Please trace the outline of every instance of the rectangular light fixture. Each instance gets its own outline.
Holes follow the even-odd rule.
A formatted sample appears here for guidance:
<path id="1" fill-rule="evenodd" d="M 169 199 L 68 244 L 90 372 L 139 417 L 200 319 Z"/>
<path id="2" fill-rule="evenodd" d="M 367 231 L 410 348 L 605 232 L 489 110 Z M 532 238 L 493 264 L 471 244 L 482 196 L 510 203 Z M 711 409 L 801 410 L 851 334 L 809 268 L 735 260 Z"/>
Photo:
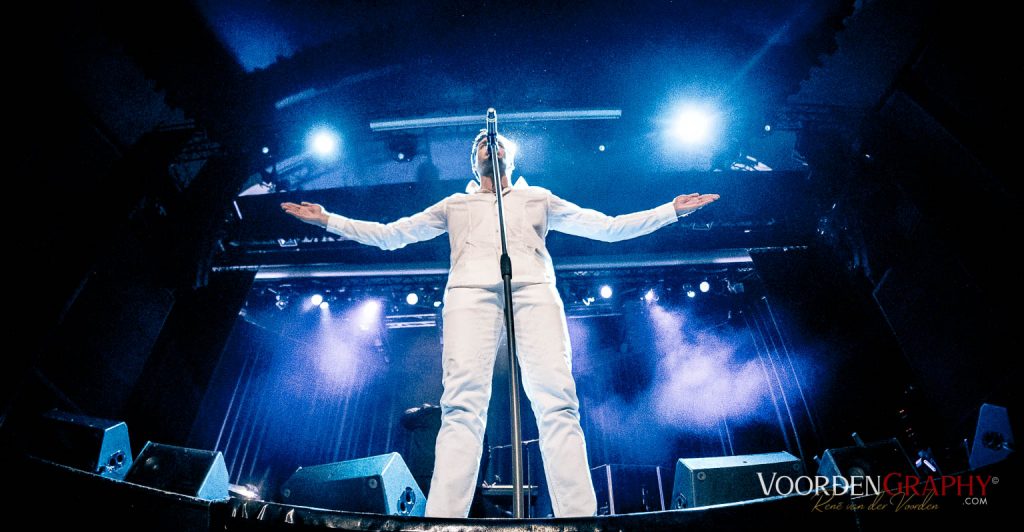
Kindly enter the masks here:
<path id="1" fill-rule="evenodd" d="M 617 119 L 621 118 L 622 111 L 618 109 L 594 109 L 592 110 L 573 110 L 509 113 L 499 114 L 499 120 L 505 123 L 514 123 L 547 121 L 602 120 Z M 409 129 L 423 129 L 428 128 L 470 126 L 483 123 L 486 114 L 475 115 L 453 116 L 377 121 L 369 123 L 372 132 L 389 131 Z"/>
<path id="2" fill-rule="evenodd" d="M 555 267 L 556 271 L 580 271 L 709 264 L 739 264 L 752 263 L 748 249 L 732 249 L 606 256 L 568 257 L 559 261 Z M 267 265 L 258 266 L 255 280 L 264 281 L 284 279 L 358 277 L 447 275 L 449 271 L 447 263 L 433 262 L 427 263 L 384 264 L 369 265 L 351 264 Z M 215 267 L 215 271 L 230 271 L 231 267 Z"/>

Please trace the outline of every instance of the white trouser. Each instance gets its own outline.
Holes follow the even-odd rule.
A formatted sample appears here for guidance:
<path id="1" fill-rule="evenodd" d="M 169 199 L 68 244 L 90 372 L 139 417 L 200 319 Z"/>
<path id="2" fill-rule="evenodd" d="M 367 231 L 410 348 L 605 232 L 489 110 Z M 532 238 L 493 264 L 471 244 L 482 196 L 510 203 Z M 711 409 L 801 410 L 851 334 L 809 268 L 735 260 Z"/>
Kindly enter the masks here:
<path id="1" fill-rule="evenodd" d="M 436 444 L 436 456 L 430 492 L 427 498 L 426 515 L 433 517 L 467 517 L 475 490 L 491 392 L 492 375 L 499 341 L 505 336 L 503 288 L 451 288 L 447 290 L 443 314 L 443 369 L 442 422 Z M 524 390 L 530 401 L 538 423 L 541 455 L 555 517 L 589 516 L 596 514 L 596 498 L 590 475 L 584 435 L 580 425 L 579 404 L 571 371 L 571 350 L 562 302 L 553 284 L 532 284 L 513 288 L 513 303 L 518 353 Z"/>

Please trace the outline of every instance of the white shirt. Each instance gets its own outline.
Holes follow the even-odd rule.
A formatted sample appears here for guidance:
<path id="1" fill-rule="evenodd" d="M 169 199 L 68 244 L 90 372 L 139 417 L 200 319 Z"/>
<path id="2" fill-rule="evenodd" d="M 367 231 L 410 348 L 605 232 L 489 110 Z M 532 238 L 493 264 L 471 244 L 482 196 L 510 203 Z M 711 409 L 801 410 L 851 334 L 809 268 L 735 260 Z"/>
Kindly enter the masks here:
<path id="1" fill-rule="evenodd" d="M 386 224 L 356 220 L 328 212 L 327 230 L 342 237 L 387 250 L 399 249 L 411 243 L 427 240 L 448 232 L 451 246 L 451 266 L 447 287 L 490 287 L 501 283 L 499 260 L 501 250 L 497 219 L 497 201 L 494 193 L 480 192 L 472 181 L 466 193 L 453 194 L 421 212 Z M 675 221 L 678 217 L 671 202 L 652 209 L 612 217 L 594 210 L 582 208 L 555 195 L 547 189 L 530 186 L 521 177 L 513 187 L 503 189 L 503 206 L 507 229 L 507 245 L 512 265 L 512 282 L 518 284 L 555 283 L 555 275 L 552 260 L 546 248 L 545 237 L 550 230 L 608 242 L 624 240 L 648 234 Z"/>

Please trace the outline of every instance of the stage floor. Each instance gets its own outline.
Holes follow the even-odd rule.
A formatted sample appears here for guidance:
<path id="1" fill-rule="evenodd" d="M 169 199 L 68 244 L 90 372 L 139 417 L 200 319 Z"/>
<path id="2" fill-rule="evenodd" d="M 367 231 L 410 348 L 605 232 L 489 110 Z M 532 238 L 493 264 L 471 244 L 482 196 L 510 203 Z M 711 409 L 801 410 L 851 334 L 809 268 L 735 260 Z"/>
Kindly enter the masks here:
<path id="1" fill-rule="evenodd" d="M 887 530 L 894 526 L 927 526 L 982 525 L 1010 515 L 1013 508 L 1010 492 L 993 493 L 988 507 L 970 508 L 955 500 L 936 500 L 938 508 L 924 509 L 850 510 L 848 499 L 836 498 L 830 503 L 848 505 L 844 508 L 822 505 L 822 499 L 812 495 L 768 498 L 755 501 L 690 509 L 582 518 L 512 519 L 446 519 L 394 516 L 334 511 L 235 498 L 219 501 L 208 501 L 103 477 L 42 460 L 7 460 L 8 486 L 13 496 L 8 498 L 7 522 L 22 528 L 113 530 L 224 530 L 477 531 L 530 532 L 609 531 L 754 530 L 766 528 L 816 531 Z"/>

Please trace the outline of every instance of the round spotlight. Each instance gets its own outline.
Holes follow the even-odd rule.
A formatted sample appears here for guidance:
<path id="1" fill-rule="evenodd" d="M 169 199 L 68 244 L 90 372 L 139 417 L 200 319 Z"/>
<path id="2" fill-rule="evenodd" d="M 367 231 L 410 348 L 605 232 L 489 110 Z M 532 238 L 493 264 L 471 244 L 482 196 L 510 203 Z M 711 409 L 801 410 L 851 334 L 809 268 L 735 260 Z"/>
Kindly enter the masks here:
<path id="1" fill-rule="evenodd" d="M 264 146 L 261 151 L 264 155 L 269 154 L 270 150 L 270 148 L 266 146 Z"/>
<path id="2" fill-rule="evenodd" d="M 598 151 L 602 152 L 606 151 L 606 146 L 602 144 L 598 146 Z"/>
<path id="3" fill-rule="evenodd" d="M 319 294 L 315 294 L 310 298 L 310 302 L 312 306 L 319 306 L 324 300 L 323 296 Z"/>
<path id="4" fill-rule="evenodd" d="M 309 147 L 316 155 L 322 159 L 329 159 L 336 156 L 339 148 L 340 140 L 339 136 L 333 131 L 326 129 L 320 129 L 312 132 L 309 142 Z"/>
<path id="5" fill-rule="evenodd" d="M 361 305 L 358 314 L 360 323 L 365 324 L 369 324 L 378 318 L 382 309 L 382 305 L 380 301 L 376 300 L 368 300 Z"/>
<path id="6" fill-rule="evenodd" d="M 321 301 L 323 302 L 319 303 L 319 308 L 322 310 L 328 310 L 330 306 L 328 302 L 326 301 Z"/>
<path id="7" fill-rule="evenodd" d="M 611 287 L 607 285 L 603 285 L 600 289 L 600 294 L 602 298 L 607 299 L 612 297 L 613 291 Z"/>
<path id="8" fill-rule="evenodd" d="M 769 124 L 765 124 L 764 126 L 764 130 L 766 133 L 771 131 L 772 130 L 772 126 Z"/>
<path id="9" fill-rule="evenodd" d="M 669 131 L 671 137 L 682 144 L 690 146 L 701 145 L 707 143 L 711 137 L 715 119 L 711 113 L 695 107 L 688 107 L 681 110 L 675 117 Z"/>
<path id="10" fill-rule="evenodd" d="M 442 304 L 442 302 L 440 301 L 434 301 L 433 305 L 435 308 L 439 308 Z"/>
<path id="11" fill-rule="evenodd" d="M 395 161 L 404 163 L 411 162 L 417 153 L 419 140 L 415 136 L 409 135 L 400 135 L 391 138 L 388 142 L 388 149 L 391 156 Z"/>
<path id="12" fill-rule="evenodd" d="M 415 305 L 417 304 L 419 300 L 419 296 L 415 293 L 409 293 L 406 297 L 405 299 L 407 304 L 410 305 Z"/>
<path id="13" fill-rule="evenodd" d="M 699 289 L 702 293 L 706 293 L 709 292 L 710 288 L 710 283 L 707 281 L 702 281 L 699 285 Z"/>
<path id="14" fill-rule="evenodd" d="M 644 300 L 649 303 L 655 300 L 656 297 L 654 292 L 653 289 L 649 289 L 645 294 L 644 296 Z"/>
<path id="15" fill-rule="evenodd" d="M 693 290 L 688 290 L 686 294 L 689 298 L 695 298 L 696 296 L 696 292 Z"/>
<path id="16" fill-rule="evenodd" d="M 369 331 L 371 327 L 378 321 L 382 308 L 382 303 L 377 300 L 367 300 L 359 308 L 357 322 L 360 330 L 365 331 Z"/>

